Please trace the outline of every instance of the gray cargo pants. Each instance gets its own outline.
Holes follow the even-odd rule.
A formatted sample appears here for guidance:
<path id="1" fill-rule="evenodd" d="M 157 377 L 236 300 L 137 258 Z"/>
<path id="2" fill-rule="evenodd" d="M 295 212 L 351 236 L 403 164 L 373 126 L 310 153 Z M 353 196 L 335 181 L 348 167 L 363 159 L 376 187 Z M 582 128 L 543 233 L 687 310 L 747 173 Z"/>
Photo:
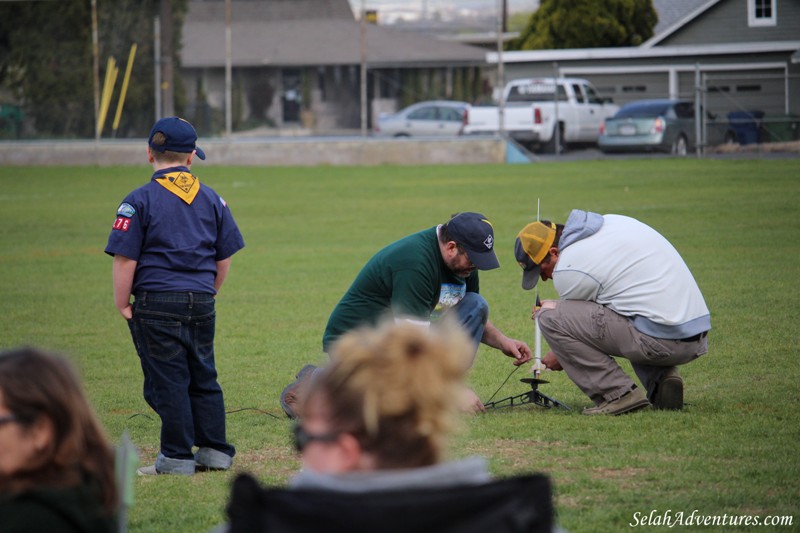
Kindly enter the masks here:
<path id="1" fill-rule="evenodd" d="M 668 340 L 645 335 L 634 328 L 631 320 L 597 303 L 571 300 L 560 300 L 553 309 L 542 308 L 537 313 L 541 333 L 570 379 L 597 405 L 605 401 L 614 401 L 632 389 L 634 382 L 613 359 L 611 355 L 623 357 L 631 361 L 635 371 L 650 398 L 657 383 L 669 368 L 687 363 L 706 353 L 709 348 L 706 335 L 690 340 Z"/>

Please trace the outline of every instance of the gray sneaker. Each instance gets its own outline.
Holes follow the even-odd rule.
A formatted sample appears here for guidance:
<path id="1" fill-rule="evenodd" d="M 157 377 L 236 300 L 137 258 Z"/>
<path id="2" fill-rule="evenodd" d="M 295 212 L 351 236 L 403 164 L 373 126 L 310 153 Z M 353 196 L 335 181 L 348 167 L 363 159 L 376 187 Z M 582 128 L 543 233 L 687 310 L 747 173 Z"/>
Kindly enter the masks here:
<path id="1" fill-rule="evenodd" d="M 285 387 L 280 396 L 280 403 L 287 416 L 291 419 L 298 418 L 295 409 L 299 395 L 310 380 L 314 371 L 317 367 L 309 364 L 303 367 L 296 376 L 296 380 Z"/>
<path id="2" fill-rule="evenodd" d="M 195 467 L 196 471 L 217 471 L 230 469 L 232 462 L 232 458 L 226 454 L 214 449 L 201 446 L 195 454 Z"/>
<path id="3" fill-rule="evenodd" d="M 163 473 L 157 471 L 155 464 L 147 466 L 141 467 L 137 469 L 137 475 L 142 476 L 159 475 Z"/>
<path id="4" fill-rule="evenodd" d="M 684 404 L 683 395 L 683 381 L 678 371 L 677 367 L 671 367 L 664 373 L 654 389 L 652 396 L 652 402 L 654 409 L 667 410 L 681 410 Z"/>
<path id="5" fill-rule="evenodd" d="M 582 411 L 584 415 L 619 415 L 651 406 L 645 395 L 638 387 L 630 391 L 616 400 L 604 402 L 597 406 L 590 408 L 586 408 Z"/>
<path id="6" fill-rule="evenodd" d="M 162 453 L 158 454 L 155 464 L 141 467 L 137 469 L 137 474 L 141 476 L 160 475 L 165 475 L 169 474 L 190 476 L 194 474 L 196 469 L 195 460 L 190 460 L 178 459 L 165 457 Z"/>

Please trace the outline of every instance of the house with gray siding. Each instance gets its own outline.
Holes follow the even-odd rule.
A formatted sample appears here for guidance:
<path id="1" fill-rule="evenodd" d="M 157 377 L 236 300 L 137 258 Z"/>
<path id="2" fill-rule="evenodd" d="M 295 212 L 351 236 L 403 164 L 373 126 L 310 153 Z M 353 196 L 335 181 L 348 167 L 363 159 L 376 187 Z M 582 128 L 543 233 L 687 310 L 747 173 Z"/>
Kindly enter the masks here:
<path id="1" fill-rule="evenodd" d="M 592 82 L 603 96 L 610 97 L 618 104 L 646 98 L 701 98 L 707 109 L 723 116 L 732 111 L 759 110 L 768 115 L 800 115 L 800 3 L 796 0 L 653 0 L 657 13 L 668 15 L 668 22 L 659 24 L 653 37 L 638 47 L 526 51 L 487 54 L 487 62 L 497 65 L 499 56 L 503 61 L 506 79 L 554 75 L 586 78 Z"/>
<path id="2" fill-rule="evenodd" d="M 620 104 L 646 98 L 699 98 L 707 109 L 724 118 L 731 111 L 759 110 L 770 116 L 800 115 L 800 0 L 653 0 L 659 19 L 654 36 L 638 47 L 502 52 L 491 51 L 432 36 L 366 23 L 365 53 L 368 124 L 379 112 L 391 112 L 416 101 L 441 98 L 474 101 L 491 93 L 491 87 L 516 78 L 552 75 L 588 78 L 602 94 Z M 361 119 L 361 27 L 347 0 L 232 0 L 231 23 L 232 108 L 235 130 L 267 124 L 284 131 L 303 126 L 317 132 L 359 128 Z M 188 98 L 187 115 L 204 134 L 219 134 L 226 103 L 226 17 L 224 0 L 191 0 L 184 24 L 180 73 Z M 504 63 L 504 81 L 496 81 L 498 58 Z"/>

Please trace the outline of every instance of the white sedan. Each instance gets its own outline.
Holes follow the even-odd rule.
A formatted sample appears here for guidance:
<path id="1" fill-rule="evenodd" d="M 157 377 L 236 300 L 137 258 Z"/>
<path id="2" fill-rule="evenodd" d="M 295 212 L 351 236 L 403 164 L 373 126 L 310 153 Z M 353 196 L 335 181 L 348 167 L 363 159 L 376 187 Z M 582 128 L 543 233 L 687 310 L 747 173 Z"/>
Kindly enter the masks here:
<path id="1" fill-rule="evenodd" d="M 375 123 L 374 132 L 376 136 L 396 137 L 429 136 L 455 136 L 459 134 L 463 124 L 464 111 L 467 106 L 466 102 L 443 100 L 420 102 L 407 107 L 395 114 L 389 115 L 382 114 Z"/>

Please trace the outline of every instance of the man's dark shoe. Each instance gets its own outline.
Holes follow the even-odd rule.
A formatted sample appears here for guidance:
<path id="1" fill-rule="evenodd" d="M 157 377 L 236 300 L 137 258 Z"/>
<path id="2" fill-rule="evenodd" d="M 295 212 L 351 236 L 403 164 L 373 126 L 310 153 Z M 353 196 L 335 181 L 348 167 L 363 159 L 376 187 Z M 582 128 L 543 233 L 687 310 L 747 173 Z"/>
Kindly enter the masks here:
<path id="1" fill-rule="evenodd" d="M 604 402 L 597 406 L 590 408 L 586 408 L 582 411 L 584 415 L 619 415 L 651 406 L 645 395 L 639 388 L 635 388 L 615 400 Z"/>
<path id="2" fill-rule="evenodd" d="M 678 371 L 677 367 L 670 367 L 662 376 L 656 386 L 652 395 L 652 402 L 654 409 L 667 410 L 681 410 L 684 404 L 683 395 L 683 381 Z"/>
<path id="3" fill-rule="evenodd" d="M 310 380 L 314 371 L 317 367 L 309 364 L 303 367 L 296 376 L 296 380 L 284 388 L 280 396 L 280 403 L 287 416 L 291 419 L 297 418 L 297 414 L 295 410 L 299 396 Z"/>

